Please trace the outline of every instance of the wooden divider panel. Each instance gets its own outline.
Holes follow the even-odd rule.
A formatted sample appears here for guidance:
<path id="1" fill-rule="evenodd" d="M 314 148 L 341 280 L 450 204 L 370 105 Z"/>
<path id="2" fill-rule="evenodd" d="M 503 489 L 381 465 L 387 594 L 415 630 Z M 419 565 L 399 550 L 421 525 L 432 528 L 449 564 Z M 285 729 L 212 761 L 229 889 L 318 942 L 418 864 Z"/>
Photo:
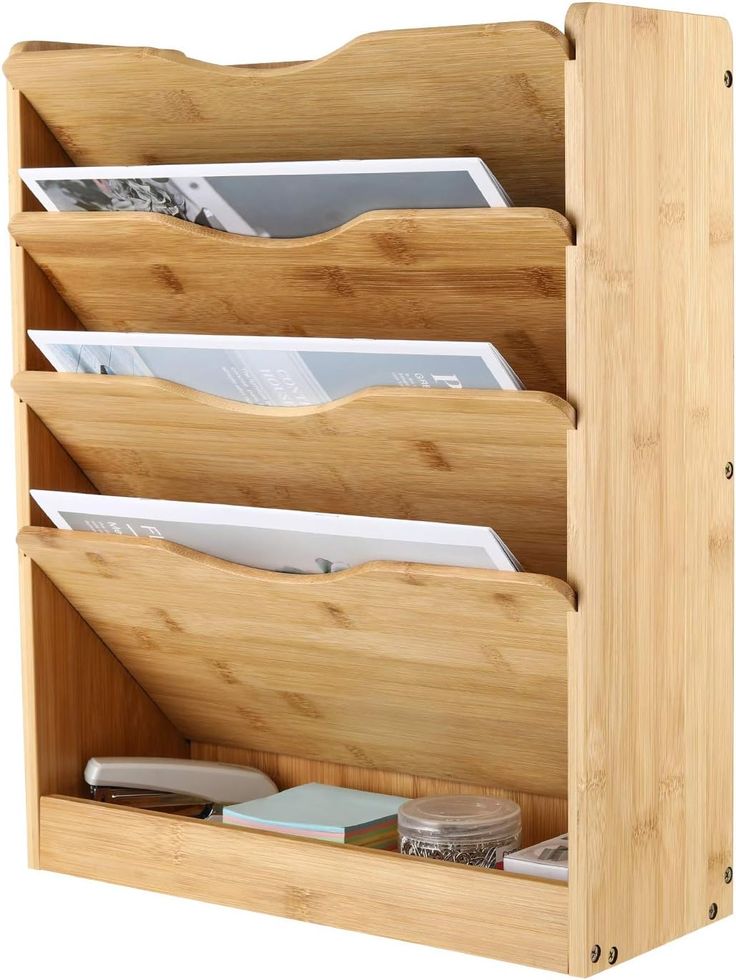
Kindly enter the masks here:
<path id="1" fill-rule="evenodd" d="M 370 212 L 324 235 L 292 240 L 269 240 L 219 232 L 163 215 L 135 213 L 23 213 L 12 218 L 11 233 L 28 251 L 88 329 L 169 331 L 494 342 L 527 387 L 565 395 L 565 249 L 571 240 L 569 225 L 558 213 L 540 209 L 479 209 Z M 63 327 L 53 317 L 32 326 Z"/>
<path id="2" fill-rule="evenodd" d="M 566 619 L 575 599 L 566 583 L 545 576 L 377 561 L 331 575 L 291 575 L 244 568 L 159 540 L 31 528 L 21 532 L 18 543 L 51 578 L 184 735 L 200 741 L 274 751 L 339 762 L 560 796 L 566 788 Z"/>
<path id="3" fill-rule="evenodd" d="M 539 205 L 562 210 L 564 193 L 564 113 L 563 70 L 568 54 L 567 38 L 545 23 L 523 22 L 395 31 L 364 35 L 322 59 L 285 67 L 228 67 L 193 61 L 178 52 L 147 48 L 83 47 L 17 46 L 3 67 L 12 85 L 24 92 L 77 165 L 413 157 L 478 156 L 489 165 L 518 206 Z"/>

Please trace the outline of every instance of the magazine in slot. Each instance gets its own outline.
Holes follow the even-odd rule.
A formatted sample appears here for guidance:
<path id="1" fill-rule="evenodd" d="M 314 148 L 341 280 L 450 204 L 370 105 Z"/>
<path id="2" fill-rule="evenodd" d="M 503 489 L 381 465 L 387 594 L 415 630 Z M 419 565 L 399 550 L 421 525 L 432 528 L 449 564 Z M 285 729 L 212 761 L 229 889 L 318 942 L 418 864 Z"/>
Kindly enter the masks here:
<path id="1" fill-rule="evenodd" d="M 85 331 L 30 330 L 28 334 L 56 370 L 63 372 L 158 378 L 216 396 L 252 404 L 289 407 L 328 403 L 372 387 L 390 386 L 420 388 L 479 389 L 517 389 L 523 386 L 500 353 L 490 344 L 422 341 L 300 338 L 239 337 L 205 334 L 98 333 Z"/>
<path id="2" fill-rule="evenodd" d="M 393 561 L 512 571 L 519 569 L 517 561 L 493 529 L 470 526 L 272 509 L 217 504 L 31 490 L 34 499 L 59 529 L 165 540 L 236 564 L 279 572 L 310 574 L 339 572 L 373 561 Z"/>
<path id="3" fill-rule="evenodd" d="M 295 240 L 328 232 L 369 211 L 388 210 L 507 207 L 511 202 L 496 178 L 480 158 L 306 161 L 131 167 L 20 168 L 19 174 L 27 186 L 48 211 L 115 211 L 160 213 L 202 226 L 241 235 Z"/>

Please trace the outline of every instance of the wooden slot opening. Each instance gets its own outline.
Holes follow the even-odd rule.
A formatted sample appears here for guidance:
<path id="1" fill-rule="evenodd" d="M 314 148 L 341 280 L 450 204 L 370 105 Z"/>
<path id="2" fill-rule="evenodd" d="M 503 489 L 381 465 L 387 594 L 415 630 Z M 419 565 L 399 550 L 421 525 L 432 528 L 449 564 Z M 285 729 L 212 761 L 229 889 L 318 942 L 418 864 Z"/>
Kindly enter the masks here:
<path id="1" fill-rule="evenodd" d="M 467 209 L 369 212 L 330 232 L 302 239 L 271 240 L 214 231 L 165 215 L 134 213 L 19 213 L 11 221 L 11 231 L 88 330 L 165 331 L 477 341 L 494 343 L 529 389 L 565 394 L 565 252 L 572 239 L 569 225 L 559 214 L 541 209 L 477 208 Z M 39 328 L 55 325 L 37 321 L 30 325 Z"/>
<path id="2" fill-rule="evenodd" d="M 303 408 L 266 408 L 229 401 L 156 379 L 28 372 L 15 377 L 15 390 L 63 445 L 99 492 L 114 495 L 199 501 L 492 526 L 528 571 L 565 577 L 566 541 L 566 437 L 573 424 L 572 408 L 556 396 L 535 392 L 383 388 L 369 389 L 328 405 Z"/>
<path id="3" fill-rule="evenodd" d="M 394 31 L 362 36 L 322 59 L 285 67 L 228 67 L 190 60 L 181 53 L 148 48 L 17 46 L 3 66 L 12 85 L 24 93 L 76 165 L 131 164 L 448 156 L 479 156 L 490 166 L 517 206 L 546 206 L 562 211 L 564 204 L 564 67 L 570 52 L 566 37 L 550 25 L 530 22 Z"/>

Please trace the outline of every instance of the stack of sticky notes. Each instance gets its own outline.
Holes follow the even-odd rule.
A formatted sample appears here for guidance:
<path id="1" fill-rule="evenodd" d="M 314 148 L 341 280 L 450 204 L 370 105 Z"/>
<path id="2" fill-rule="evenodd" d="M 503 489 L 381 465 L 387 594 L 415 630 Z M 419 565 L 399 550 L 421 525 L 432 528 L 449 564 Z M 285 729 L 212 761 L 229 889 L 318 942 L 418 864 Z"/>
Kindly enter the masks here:
<path id="1" fill-rule="evenodd" d="M 311 782 L 264 798 L 223 807 L 223 819 L 226 824 L 321 840 L 389 850 L 397 849 L 397 811 L 406 798 L 344 788 Z"/>

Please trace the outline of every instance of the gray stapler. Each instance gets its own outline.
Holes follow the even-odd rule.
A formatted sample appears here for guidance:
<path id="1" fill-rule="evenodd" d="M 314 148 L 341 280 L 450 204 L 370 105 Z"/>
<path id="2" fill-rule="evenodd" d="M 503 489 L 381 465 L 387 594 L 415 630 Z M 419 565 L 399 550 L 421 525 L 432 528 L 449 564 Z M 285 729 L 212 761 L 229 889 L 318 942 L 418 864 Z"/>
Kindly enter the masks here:
<path id="1" fill-rule="evenodd" d="M 90 758 L 85 769 L 84 777 L 89 786 L 93 800 L 207 819 L 216 819 L 221 814 L 223 805 L 249 801 L 278 793 L 277 785 L 264 773 L 254 768 L 211 762 L 180 759 L 133 757 Z"/>

